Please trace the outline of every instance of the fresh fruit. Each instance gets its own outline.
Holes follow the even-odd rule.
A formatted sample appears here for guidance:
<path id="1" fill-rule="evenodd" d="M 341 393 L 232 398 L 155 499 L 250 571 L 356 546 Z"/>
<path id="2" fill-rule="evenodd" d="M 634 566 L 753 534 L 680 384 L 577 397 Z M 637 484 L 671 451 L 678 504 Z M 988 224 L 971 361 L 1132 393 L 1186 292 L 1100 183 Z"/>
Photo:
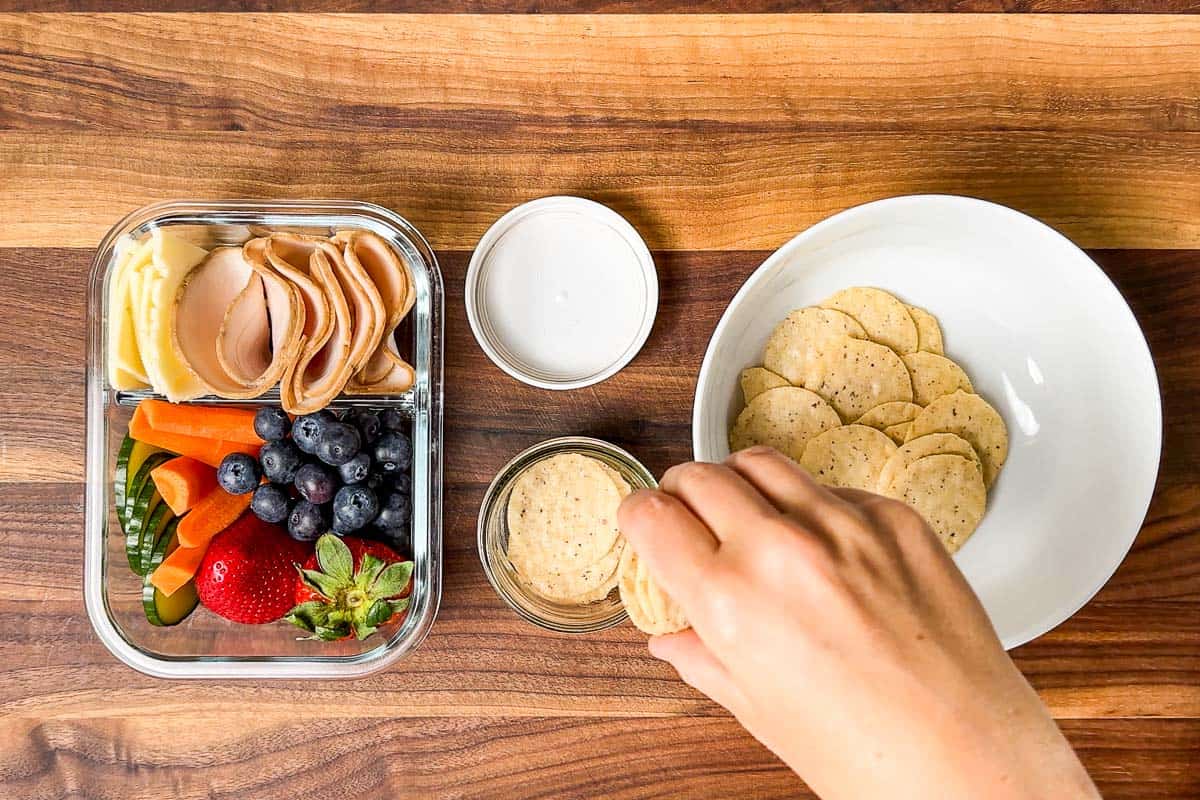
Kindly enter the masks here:
<path id="1" fill-rule="evenodd" d="M 261 482 L 262 474 L 257 459 L 243 453 L 231 453 L 223 459 L 217 471 L 217 481 L 224 490 L 234 495 L 246 494 L 253 491 Z"/>
<path id="2" fill-rule="evenodd" d="M 379 510 L 373 525 L 382 532 L 389 536 L 396 536 L 399 532 L 407 529 L 411 516 L 411 497 L 398 492 L 392 492 L 383 497 L 379 504 Z"/>
<path id="3" fill-rule="evenodd" d="M 277 406 L 262 406 L 255 411 L 253 425 L 255 433 L 263 440 L 269 442 L 274 442 L 285 439 L 291 430 L 291 420 L 288 414 L 281 408 Z"/>
<path id="4" fill-rule="evenodd" d="M 402 432 L 406 429 L 408 423 L 406 418 L 400 410 L 395 408 L 387 408 L 380 412 L 379 417 L 383 430 Z"/>
<path id="5" fill-rule="evenodd" d="M 318 540 L 314 554 L 307 559 L 294 586 L 295 605 L 284 619 L 311 633 L 311 638 L 328 641 L 354 637 L 360 640 L 376 632 L 380 626 L 398 619 L 407 610 L 413 565 L 385 544 L 354 537 L 340 538 L 326 534 Z"/>
<path id="6" fill-rule="evenodd" d="M 370 455 L 365 452 L 360 452 L 355 457 L 338 467 L 339 477 L 344 484 L 356 484 L 365 481 L 371 473 L 372 463 Z"/>
<path id="7" fill-rule="evenodd" d="M 258 445 L 207 439 L 157 430 L 152 427 L 143 408 L 148 401 L 142 401 L 135 410 L 129 424 L 129 435 L 135 439 L 179 455 L 187 455 L 213 467 L 218 467 L 225 455 L 234 452 L 241 452 L 256 456 L 260 450 Z"/>
<path id="8" fill-rule="evenodd" d="M 152 470 L 151 477 L 162 499 L 176 516 L 183 515 L 216 486 L 216 473 L 211 467 L 188 456 L 178 456 L 160 465 Z"/>
<path id="9" fill-rule="evenodd" d="M 324 462 L 333 466 L 341 466 L 357 455 L 361 447 L 361 436 L 357 428 L 342 422 L 333 422 L 325 425 L 319 436 L 315 454 Z"/>
<path id="10" fill-rule="evenodd" d="M 292 438 L 298 448 L 302 451 L 309 454 L 315 454 L 324 426 L 337 421 L 331 411 L 322 410 L 317 412 L 299 417 L 295 421 L 292 428 Z"/>
<path id="11" fill-rule="evenodd" d="M 319 505 L 331 501 L 337 489 L 336 475 L 331 468 L 316 462 L 305 464 L 297 471 L 294 484 L 301 496 L 310 502 Z"/>
<path id="12" fill-rule="evenodd" d="M 177 530 L 181 546 L 185 548 L 204 547 L 220 532 L 230 525 L 242 515 L 250 504 L 252 497 L 249 493 L 238 495 L 231 494 L 218 486 L 204 498 L 186 515 L 182 518 Z"/>
<path id="13" fill-rule="evenodd" d="M 133 494 L 129 499 L 126 512 L 125 541 L 128 566 L 139 576 L 143 571 L 140 546 L 146 526 L 161 500 L 150 474 L 153 469 L 171 458 L 168 453 L 158 452 L 152 454 L 143 462 L 133 480 Z"/>
<path id="14" fill-rule="evenodd" d="M 379 511 L 379 503 L 375 494 L 368 487 L 357 485 L 341 487 L 334 498 L 332 528 L 335 533 L 350 533 L 366 526 L 375 518 Z"/>
<path id="15" fill-rule="evenodd" d="M 303 462 L 303 454 L 291 440 L 284 439 L 277 441 L 269 442 L 263 447 L 259 459 L 263 474 L 271 483 L 290 484 L 295 480 L 296 474 Z"/>
<path id="16" fill-rule="evenodd" d="M 298 541 L 307 542 L 315 541 L 322 535 L 329 531 L 329 522 L 321 507 L 307 500 L 300 499 L 293 507 L 288 517 L 287 530 L 289 535 Z"/>
<path id="17" fill-rule="evenodd" d="M 190 583 L 195 575 L 205 554 L 207 547 L 186 547 L 181 544 L 168 554 L 149 576 L 150 582 L 165 596 L 169 597 Z"/>
<path id="18" fill-rule="evenodd" d="M 269 523 L 281 523 L 289 516 L 291 499 L 285 490 L 274 484 L 268 483 L 258 486 L 254 491 L 250 506 L 251 511 L 260 519 Z"/>
<path id="19" fill-rule="evenodd" d="M 380 435 L 374 445 L 373 454 L 376 465 L 381 472 L 388 473 L 407 471 L 412 457 L 412 449 L 411 442 L 405 434 L 394 430 L 390 430 Z"/>
<path id="20" fill-rule="evenodd" d="M 206 440 L 234 442 L 250 445 L 262 445 L 263 439 L 256 433 L 254 423 L 256 412 L 248 408 L 188 405 L 149 399 L 139 404 L 152 429 L 165 433 L 183 435 Z"/>
<path id="21" fill-rule="evenodd" d="M 188 581 L 170 596 L 166 595 L 153 584 L 150 576 L 167 556 L 178 548 L 178 540 L 175 534 L 173 520 L 153 550 L 148 563 L 149 569 L 143 584 L 142 594 L 143 608 L 149 623 L 156 626 L 174 626 L 189 616 L 199 602 L 194 582 Z"/>
<path id="22" fill-rule="evenodd" d="M 355 426 L 362 436 L 362 441 L 368 444 L 372 443 L 377 439 L 383 428 L 378 412 L 369 408 L 353 407 L 346 412 L 342 421 Z"/>
<path id="23" fill-rule="evenodd" d="M 114 478 L 114 505 L 122 531 L 127 526 L 128 520 L 129 503 L 134 494 L 134 479 L 146 458 L 153 453 L 162 452 L 160 448 L 144 442 L 140 442 L 127 434 L 123 440 L 118 453 Z"/>
<path id="24" fill-rule="evenodd" d="M 245 624 L 261 624 L 279 619 L 292 607 L 295 595 L 296 565 L 307 559 L 308 548 L 286 535 L 279 527 L 264 522 L 247 513 L 212 540 L 196 574 L 195 583 L 200 600 L 207 608 L 223 618 Z"/>
<path id="25" fill-rule="evenodd" d="M 407 495 L 411 497 L 412 491 L 412 480 L 410 475 L 406 473 L 399 473 L 392 476 L 392 484 L 396 492 Z"/>

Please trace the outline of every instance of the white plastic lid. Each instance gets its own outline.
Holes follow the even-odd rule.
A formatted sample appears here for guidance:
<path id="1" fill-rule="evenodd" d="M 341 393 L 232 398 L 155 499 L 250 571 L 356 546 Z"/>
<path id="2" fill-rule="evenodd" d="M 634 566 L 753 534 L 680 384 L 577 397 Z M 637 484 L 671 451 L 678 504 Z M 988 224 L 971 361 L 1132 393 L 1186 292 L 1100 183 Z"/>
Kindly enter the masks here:
<path id="1" fill-rule="evenodd" d="M 466 277 L 465 296 L 468 318 L 475 337 L 489 358 L 509 375 L 528 384 L 547 389 L 573 389 L 597 383 L 613 375 L 633 359 L 649 335 L 657 312 L 658 288 L 656 271 L 649 250 L 637 232 L 621 215 L 598 203 L 578 197 L 555 196 L 532 201 L 508 211 L 484 234 L 472 256 Z"/>

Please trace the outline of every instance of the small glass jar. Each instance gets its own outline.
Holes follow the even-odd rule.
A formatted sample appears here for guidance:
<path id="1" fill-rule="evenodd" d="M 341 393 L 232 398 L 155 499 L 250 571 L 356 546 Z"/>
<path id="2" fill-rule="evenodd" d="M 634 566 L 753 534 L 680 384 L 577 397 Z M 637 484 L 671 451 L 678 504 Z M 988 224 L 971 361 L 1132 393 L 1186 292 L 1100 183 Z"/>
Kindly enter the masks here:
<path id="1" fill-rule="evenodd" d="M 485 494 L 478 518 L 478 551 L 485 574 L 497 594 L 524 619 L 540 627 L 559 633 L 589 633 L 614 627 L 626 619 L 627 615 L 615 589 L 603 600 L 583 605 L 558 603 L 543 597 L 526 587 L 506 555 L 508 537 L 507 508 L 516 479 L 535 463 L 559 454 L 572 453 L 595 458 L 618 472 L 634 490 L 657 487 L 657 483 L 649 470 L 629 453 L 615 445 L 590 437 L 568 436 L 543 441 L 521 452 L 499 471 Z"/>

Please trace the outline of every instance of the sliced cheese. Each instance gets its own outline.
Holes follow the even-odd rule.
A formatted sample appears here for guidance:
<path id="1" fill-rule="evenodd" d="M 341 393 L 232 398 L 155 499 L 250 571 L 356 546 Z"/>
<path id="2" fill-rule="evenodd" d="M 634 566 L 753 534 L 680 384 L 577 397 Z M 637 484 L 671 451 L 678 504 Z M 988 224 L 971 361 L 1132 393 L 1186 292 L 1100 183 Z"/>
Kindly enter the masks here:
<path id="1" fill-rule="evenodd" d="M 206 393 L 206 387 L 180 356 L 173 344 L 174 321 L 177 295 L 184 279 L 191 270 L 205 258 L 208 252 L 175 235 L 157 228 L 151 235 L 153 258 L 140 272 L 142 279 L 140 312 L 142 329 L 138 336 L 142 358 L 153 388 L 172 402 L 193 399 Z"/>
<path id="2" fill-rule="evenodd" d="M 109 277 L 108 298 L 107 362 L 109 382 L 115 390 L 132 390 L 148 388 L 148 377 L 140 355 L 133 317 L 133 303 L 130 293 L 131 275 L 141 268 L 151 258 L 152 248 L 149 240 L 139 243 L 127 238 L 118 245 L 117 261 Z"/>

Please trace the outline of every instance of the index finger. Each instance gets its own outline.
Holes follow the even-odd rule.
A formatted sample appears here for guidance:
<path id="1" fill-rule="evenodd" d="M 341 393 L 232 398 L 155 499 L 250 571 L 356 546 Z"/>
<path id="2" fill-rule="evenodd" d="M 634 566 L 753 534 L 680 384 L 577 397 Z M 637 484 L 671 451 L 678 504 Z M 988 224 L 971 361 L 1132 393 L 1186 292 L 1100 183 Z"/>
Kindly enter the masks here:
<path id="1" fill-rule="evenodd" d="M 618 511 L 618 524 L 622 533 L 639 558 L 645 561 L 650 572 L 667 594 L 687 612 L 699 599 L 716 558 L 718 543 L 711 531 L 679 500 L 659 490 L 642 490 L 632 494 L 624 500 Z"/>

